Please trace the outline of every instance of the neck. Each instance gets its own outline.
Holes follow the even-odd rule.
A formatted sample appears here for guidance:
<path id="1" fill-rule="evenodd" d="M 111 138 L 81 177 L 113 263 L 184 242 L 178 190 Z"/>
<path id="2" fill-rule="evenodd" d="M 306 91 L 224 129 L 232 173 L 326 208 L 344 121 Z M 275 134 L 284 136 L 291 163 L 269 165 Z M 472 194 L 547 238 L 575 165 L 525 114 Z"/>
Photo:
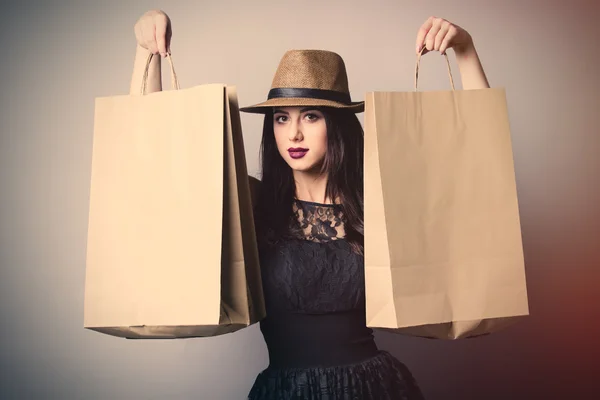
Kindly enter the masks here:
<path id="1" fill-rule="evenodd" d="M 326 195 L 326 190 L 328 179 L 327 174 L 322 174 L 310 172 L 298 171 L 293 171 L 293 174 L 296 188 L 296 192 L 295 194 L 297 199 L 319 203 L 327 204 L 334 203 Z"/>

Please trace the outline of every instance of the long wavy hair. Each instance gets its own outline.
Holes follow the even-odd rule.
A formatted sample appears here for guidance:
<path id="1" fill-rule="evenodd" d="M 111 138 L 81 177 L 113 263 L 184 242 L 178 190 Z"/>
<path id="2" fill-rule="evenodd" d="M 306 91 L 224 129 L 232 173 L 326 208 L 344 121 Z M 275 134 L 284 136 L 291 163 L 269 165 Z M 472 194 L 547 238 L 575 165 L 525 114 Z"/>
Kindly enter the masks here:
<path id="1" fill-rule="evenodd" d="M 316 107 L 325 117 L 327 133 L 327 151 L 321 167 L 321 173 L 326 172 L 328 176 L 326 188 L 326 196 L 331 199 L 338 199 L 344 216 L 345 239 L 349 242 L 354 252 L 364 255 L 363 182 L 363 160 L 364 134 L 360 122 L 354 113 L 348 110 L 325 107 Z M 257 233 L 267 240 L 274 241 L 289 234 L 291 228 L 296 222 L 293 211 L 293 203 L 296 189 L 292 170 L 279 153 L 274 134 L 272 110 L 265 115 L 260 152 L 262 182 L 256 211 Z"/>

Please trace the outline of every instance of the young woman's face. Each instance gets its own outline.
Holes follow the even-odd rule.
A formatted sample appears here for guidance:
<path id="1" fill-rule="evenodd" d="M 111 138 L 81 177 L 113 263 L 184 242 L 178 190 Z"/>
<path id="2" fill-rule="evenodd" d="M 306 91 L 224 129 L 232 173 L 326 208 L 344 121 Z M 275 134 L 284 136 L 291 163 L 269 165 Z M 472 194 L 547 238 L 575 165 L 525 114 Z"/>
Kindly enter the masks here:
<path id="1" fill-rule="evenodd" d="M 305 172 L 318 171 L 322 164 L 327 151 L 327 133 L 326 122 L 323 113 L 313 108 L 307 107 L 281 107 L 274 109 L 273 121 L 275 138 L 279 152 L 283 158 L 293 170 Z"/>

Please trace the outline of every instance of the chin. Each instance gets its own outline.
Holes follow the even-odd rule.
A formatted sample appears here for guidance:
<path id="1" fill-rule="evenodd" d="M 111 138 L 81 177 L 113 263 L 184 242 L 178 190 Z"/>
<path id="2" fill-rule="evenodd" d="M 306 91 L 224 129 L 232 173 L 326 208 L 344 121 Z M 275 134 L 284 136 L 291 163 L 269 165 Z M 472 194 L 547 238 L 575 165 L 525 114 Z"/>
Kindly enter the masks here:
<path id="1" fill-rule="evenodd" d="M 286 157 L 286 161 L 292 170 L 300 172 L 309 172 L 315 170 L 318 164 L 311 160 L 307 160 L 303 158 L 301 159 L 294 159 Z"/>

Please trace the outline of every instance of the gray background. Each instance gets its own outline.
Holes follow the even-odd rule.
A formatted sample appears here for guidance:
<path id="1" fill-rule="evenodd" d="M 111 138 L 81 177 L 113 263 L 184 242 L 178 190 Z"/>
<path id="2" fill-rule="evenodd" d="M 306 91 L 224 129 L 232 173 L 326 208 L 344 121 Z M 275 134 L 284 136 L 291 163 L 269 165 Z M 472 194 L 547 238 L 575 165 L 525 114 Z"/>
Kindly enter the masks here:
<path id="1" fill-rule="evenodd" d="M 94 97 L 128 93 L 135 46 L 133 24 L 146 9 L 163 8 L 173 19 L 173 57 L 183 87 L 222 81 L 237 85 L 242 106 L 264 100 L 281 55 L 290 48 L 322 48 L 339 52 L 346 61 L 354 99 L 363 99 L 367 90 L 412 90 L 415 32 L 429 15 L 442 16 L 466 28 L 473 36 L 492 86 L 507 89 L 520 203 L 531 312 L 528 320 L 503 332 L 478 340 L 444 342 L 377 333 L 378 343 L 412 368 L 428 399 L 597 399 L 600 347 L 600 271 L 600 231 L 599 46 L 598 1 L 481 1 L 236 1 L 121 2 L 47 1 L 2 2 L 0 16 L 1 70 L 0 177 L 0 399 L 243 399 L 258 372 L 267 365 L 266 349 L 257 326 L 223 337 L 175 341 L 129 341 L 83 330 L 83 298 Z M 443 58 L 432 53 L 423 59 L 422 90 L 449 88 Z M 242 115 L 250 174 L 257 173 L 261 117 Z M 449 51 L 458 84 L 459 80 L 453 53 Z"/>

